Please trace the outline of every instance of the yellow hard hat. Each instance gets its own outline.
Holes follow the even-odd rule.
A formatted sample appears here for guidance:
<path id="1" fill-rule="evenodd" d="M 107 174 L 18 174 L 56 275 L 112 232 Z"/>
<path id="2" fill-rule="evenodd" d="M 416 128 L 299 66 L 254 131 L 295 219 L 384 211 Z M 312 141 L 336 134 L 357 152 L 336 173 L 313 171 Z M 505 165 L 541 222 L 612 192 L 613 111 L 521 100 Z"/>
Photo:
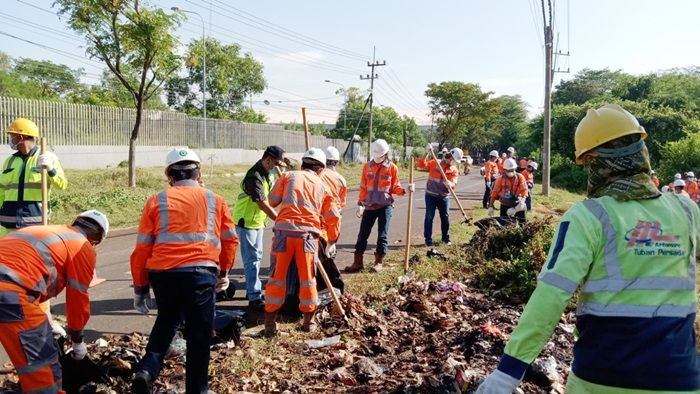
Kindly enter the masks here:
<path id="1" fill-rule="evenodd" d="M 617 104 L 608 104 L 600 108 L 588 110 L 586 115 L 580 122 L 577 127 L 575 134 L 575 154 L 577 164 L 582 164 L 581 156 L 585 153 L 606 143 L 621 137 L 634 134 L 641 134 L 641 139 L 646 139 L 647 133 L 634 116 Z"/>
<path id="2" fill-rule="evenodd" d="M 6 132 L 11 133 L 28 136 L 35 137 L 39 137 L 39 130 L 36 124 L 32 121 L 28 119 L 24 118 L 17 118 L 7 127 Z"/>

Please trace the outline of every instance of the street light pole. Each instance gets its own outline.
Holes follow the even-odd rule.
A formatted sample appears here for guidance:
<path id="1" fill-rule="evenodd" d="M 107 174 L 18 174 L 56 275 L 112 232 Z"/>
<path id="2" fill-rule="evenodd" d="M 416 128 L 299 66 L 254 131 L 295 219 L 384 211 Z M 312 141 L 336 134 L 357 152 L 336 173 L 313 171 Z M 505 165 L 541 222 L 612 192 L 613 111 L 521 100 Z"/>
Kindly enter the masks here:
<path id="1" fill-rule="evenodd" d="M 347 90 L 343 84 L 326 79 L 325 82 L 328 83 L 339 85 L 342 87 L 343 93 L 345 97 L 345 110 L 343 111 L 344 115 L 344 120 L 343 127 L 344 133 L 347 133 L 347 117 L 348 103 L 348 99 Z"/>
<path id="2" fill-rule="evenodd" d="M 206 81 L 207 77 L 206 56 L 207 49 L 206 46 L 206 40 L 205 23 L 203 18 L 198 12 L 187 10 L 182 9 L 178 7 L 171 7 L 171 10 L 176 11 L 180 11 L 186 13 L 197 15 L 200 19 L 202 24 L 202 32 L 203 54 L 203 68 L 202 87 L 203 119 L 203 148 L 206 148 L 207 142 L 207 117 L 206 94 Z"/>

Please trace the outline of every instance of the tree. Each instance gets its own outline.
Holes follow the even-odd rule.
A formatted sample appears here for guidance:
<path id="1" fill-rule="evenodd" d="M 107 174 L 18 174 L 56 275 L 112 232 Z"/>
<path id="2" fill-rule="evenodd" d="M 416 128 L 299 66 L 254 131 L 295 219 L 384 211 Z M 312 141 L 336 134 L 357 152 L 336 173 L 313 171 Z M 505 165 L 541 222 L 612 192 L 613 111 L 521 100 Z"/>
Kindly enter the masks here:
<path id="1" fill-rule="evenodd" d="M 38 86 L 39 90 L 39 98 L 44 99 L 48 99 L 63 98 L 80 88 L 80 78 L 83 73 L 83 69 L 73 70 L 68 66 L 61 64 L 57 64 L 47 60 L 37 60 L 25 58 L 21 58 L 15 62 L 14 72 L 25 81 L 32 82 Z"/>
<path id="2" fill-rule="evenodd" d="M 525 137 L 528 131 L 527 116 L 527 105 L 520 96 L 510 96 L 504 95 L 493 99 L 497 105 L 497 110 L 490 115 L 486 122 L 486 129 L 491 130 L 498 136 L 495 141 L 495 146 L 504 149 L 515 145 Z M 518 152 L 527 154 L 528 152 Z"/>
<path id="3" fill-rule="evenodd" d="M 223 118 L 260 123 L 264 121 L 264 115 L 256 113 L 246 106 L 244 102 L 246 98 L 252 94 L 261 93 L 266 86 L 262 64 L 254 59 L 250 53 L 243 54 L 239 45 L 234 43 L 226 45 L 215 39 L 209 37 L 206 41 L 195 40 L 190 43 L 185 58 L 186 76 L 175 78 L 167 84 L 168 98 L 168 104 L 175 109 L 186 112 L 191 115 L 201 116 L 203 113 L 202 98 L 202 82 L 204 71 L 203 57 L 206 52 L 207 73 L 206 77 L 207 109 L 207 116 L 213 118 Z"/>
<path id="4" fill-rule="evenodd" d="M 161 9 L 151 9 L 140 4 L 139 0 L 56 0 L 54 4 L 59 6 L 59 15 L 68 17 L 68 26 L 75 31 L 85 35 L 88 41 L 87 52 L 90 57 L 100 59 L 116 77 L 130 94 L 136 111 L 136 115 L 129 142 L 129 187 L 136 187 L 135 170 L 135 149 L 143 114 L 144 104 L 159 91 L 159 89 L 179 67 L 179 59 L 175 53 L 178 42 L 171 32 L 179 24 L 183 15 L 179 13 L 167 14 Z"/>
<path id="5" fill-rule="evenodd" d="M 86 86 L 82 86 L 67 97 L 68 101 L 75 103 L 125 108 L 133 106 L 133 100 L 131 94 L 111 71 L 105 70 L 101 76 L 99 85 Z M 144 109 L 164 110 L 168 108 L 162 101 L 160 93 L 162 88 L 144 102 Z"/>
<path id="6" fill-rule="evenodd" d="M 607 97 L 613 98 L 614 97 L 624 99 L 629 86 L 635 84 L 635 77 L 620 71 L 611 71 L 608 69 L 599 70 L 583 69 L 573 79 L 561 81 L 555 88 L 552 97 L 552 105 L 567 104 L 574 104 L 581 105 L 594 98 Z"/>
<path id="7" fill-rule="evenodd" d="M 490 98 L 493 92 L 483 92 L 477 84 L 453 81 L 437 84 L 433 83 L 429 84 L 425 94 L 430 98 L 429 103 L 437 128 L 438 143 L 474 147 L 482 147 L 493 141 L 496 136 L 494 132 L 485 128 L 487 120 L 492 112 L 498 109 L 498 103 Z"/>

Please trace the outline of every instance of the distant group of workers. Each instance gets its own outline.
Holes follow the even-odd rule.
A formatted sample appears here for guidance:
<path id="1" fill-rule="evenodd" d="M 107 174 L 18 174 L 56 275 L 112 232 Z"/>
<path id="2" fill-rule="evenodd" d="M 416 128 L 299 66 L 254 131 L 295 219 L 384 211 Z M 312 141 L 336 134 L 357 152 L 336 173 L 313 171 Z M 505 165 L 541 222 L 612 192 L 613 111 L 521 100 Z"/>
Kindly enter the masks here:
<path id="1" fill-rule="evenodd" d="M 495 210 L 495 202 L 499 201 L 500 217 L 506 219 L 512 218 L 520 223 L 526 222 L 526 211 L 531 211 L 534 182 L 534 175 L 538 168 L 538 163 L 525 157 L 516 159 L 514 147 L 509 147 L 501 156 L 497 150 L 492 150 L 481 168 L 481 174 L 484 178 L 485 184 L 485 189 L 482 202 L 483 208 L 488 210 L 488 217 L 494 216 Z"/>

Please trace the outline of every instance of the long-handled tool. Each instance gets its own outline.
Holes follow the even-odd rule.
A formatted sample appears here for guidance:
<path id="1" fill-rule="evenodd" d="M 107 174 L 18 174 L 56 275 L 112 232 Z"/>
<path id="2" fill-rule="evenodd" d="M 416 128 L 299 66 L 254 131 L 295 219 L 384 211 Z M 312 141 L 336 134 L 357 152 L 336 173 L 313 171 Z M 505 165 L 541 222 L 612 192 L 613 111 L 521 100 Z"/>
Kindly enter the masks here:
<path id="1" fill-rule="evenodd" d="M 306 150 L 309 150 L 310 146 L 309 136 L 308 125 L 306 115 L 306 108 L 302 106 L 302 116 L 303 120 L 304 134 L 305 146 Z"/>
<path id="2" fill-rule="evenodd" d="M 413 201 L 413 191 L 409 189 L 408 209 L 408 213 L 406 235 L 405 241 L 406 243 L 404 258 L 404 268 L 405 272 L 408 272 L 409 264 L 408 266 L 410 252 L 411 240 L 412 213 Z M 413 178 L 414 176 L 414 159 L 412 156 L 410 160 L 409 175 L 409 184 L 413 184 L 414 180 Z"/>
<path id="3" fill-rule="evenodd" d="M 48 175 L 46 167 L 41 166 L 41 194 L 42 202 L 41 207 L 42 221 L 42 225 L 48 225 Z M 46 139 L 43 137 L 41 137 L 40 142 L 40 155 L 44 155 L 46 146 Z"/>
<path id="4" fill-rule="evenodd" d="M 447 186 L 448 189 L 453 197 L 457 203 L 466 222 L 470 221 L 470 219 L 466 213 L 460 201 L 452 187 Z M 439 170 L 444 180 L 447 181 L 447 178 L 445 173 L 441 166 L 439 161 L 431 146 L 430 151 L 433 158 L 436 162 Z"/>
<path id="5" fill-rule="evenodd" d="M 320 260 L 321 259 L 316 259 L 317 264 L 316 264 L 319 271 L 333 300 L 334 303 L 338 309 L 339 313 L 342 315 L 344 323 L 347 325 L 349 324 L 348 318 L 343 308 L 331 282 Z"/>

